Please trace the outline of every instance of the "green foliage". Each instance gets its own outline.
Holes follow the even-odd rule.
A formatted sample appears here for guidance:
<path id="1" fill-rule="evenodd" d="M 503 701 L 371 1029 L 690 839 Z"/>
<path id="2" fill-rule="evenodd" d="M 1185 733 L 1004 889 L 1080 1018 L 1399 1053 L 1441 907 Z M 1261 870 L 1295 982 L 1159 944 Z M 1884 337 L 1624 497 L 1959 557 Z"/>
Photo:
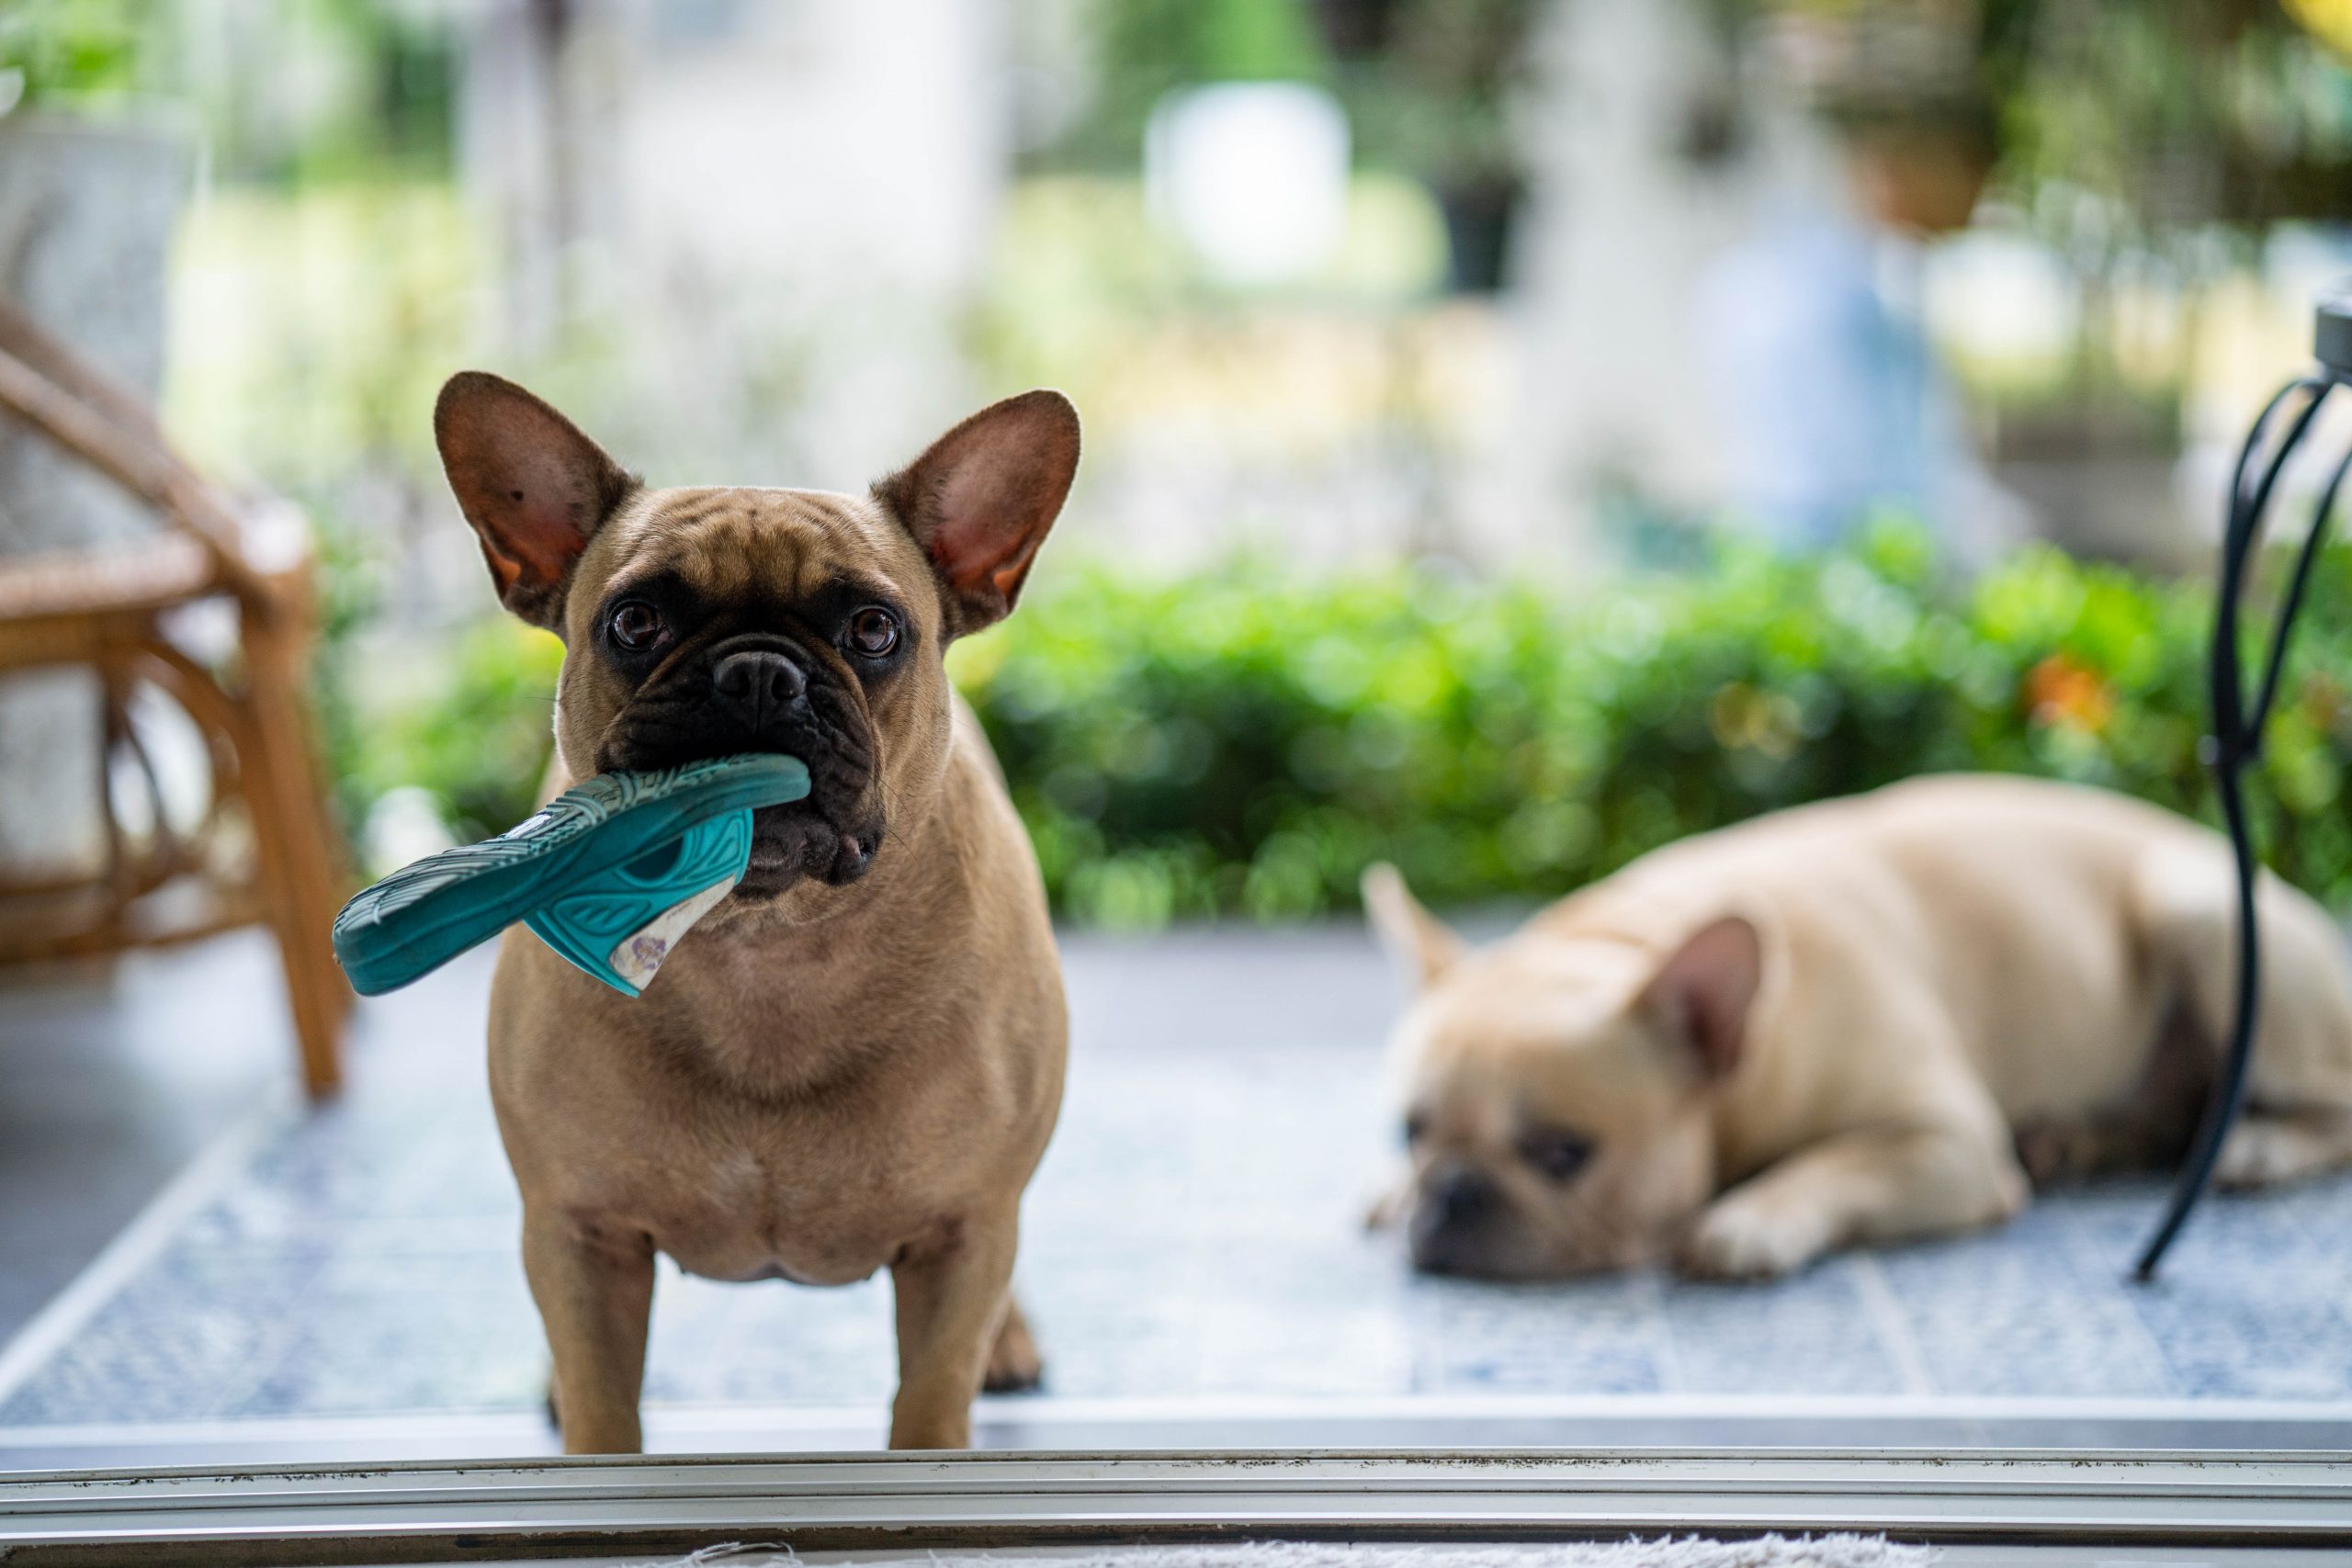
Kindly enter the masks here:
<path id="1" fill-rule="evenodd" d="M 1524 177 L 1512 100 L 1529 86 L 1528 34 L 1539 8 L 1531 0 L 1384 0 L 1375 47 L 1350 52 L 1340 73 L 1363 161 L 1419 177 L 1441 190 L 1515 192 Z"/>
<path id="2" fill-rule="evenodd" d="M 453 160 L 453 125 L 458 63 L 458 17 L 450 6 L 387 4 L 385 0 L 250 0 L 239 6 L 158 4 L 156 0 L 6 0 L 0 4 L 0 113 L 16 101 L 101 113 L 144 97 L 193 110 L 214 173 L 233 181 L 261 180 L 282 185 L 446 177 Z"/>
<path id="3" fill-rule="evenodd" d="M 1232 80 L 1321 80 L 1329 69 L 1302 0 L 1110 0 L 1089 6 L 1086 19 L 1098 75 L 1091 111 L 1065 140 L 1062 160 L 1079 166 L 1126 168 L 1139 164 L 1146 124 L 1162 96 L 1180 87 Z"/>
<path id="4" fill-rule="evenodd" d="M 1363 864 L 1389 857 L 1437 901 L 1562 893 L 1672 839 L 1771 809 L 1932 771 L 1993 768 L 2099 783 L 2187 811 L 2200 808 L 2205 594 L 2038 550 L 1959 593 L 1939 588 L 1917 535 L 1890 528 L 1852 552 L 1803 561 L 1725 548 L 1706 574 L 1633 579 L 1577 597 L 1405 569 L 1317 581 L 1247 571 L 1156 584 L 1102 571 L 1062 578 L 1004 627 L 958 654 L 959 676 L 1002 757 L 1059 908 L 1083 921 L 1139 926 L 1213 912 L 1289 919 L 1351 904 Z M 2337 553 L 2295 679 L 2273 732 L 2267 787 L 2285 807 L 2271 839 L 2283 871 L 2327 895 L 2352 897 L 2352 844 L 2338 798 L 2352 721 L 2328 670 L 2345 670 L 2346 638 L 2320 646 L 2352 604 L 2352 554 Z"/>
<path id="5" fill-rule="evenodd" d="M 477 624 L 434 650 L 378 651 L 353 660 L 355 680 L 376 689 L 364 698 L 345 694 L 352 709 L 349 723 L 329 727 L 330 744 L 345 747 L 334 757 L 347 808 L 362 807 L 393 788 L 422 787 L 431 795 L 460 840 L 480 839 L 511 827 L 532 810 L 552 749 L 550 713 L 563 649 L 556 637 L 503 618 Z M 382 680 L 384 664 L 395 664 L 392 681 Z"/>
<path id="6" fill-rule="evenodd" d="M 1096 78 L 1091 107 L 1043 162 L 1096 170 L 1131 168 L 1140 160 L 1145 127 L 1155 106 L 1171 90 L 1219 81 L 1278 79 L 1323 83 L 1338 90 L 1349 111 L 1361 163 L 1451 188 L 1515 188 L 1521 177 L 1510 98 L 1524 84 L 1526 35 L 1536 8 L 1531 0 L 1096 0 L 1083 12 Z"/>
<path id="7" fill-rule="evenodd" d="M 1986 10 L 1986 76 L 1996 93 L 2012 178 L 2030 193 L 2049 193 L 2057 210 L 2081 209 L 2086 192 L 2107 199 L 2090 231 L 2064 236 L 2080 247 L 2143 240 L 2212 221 L 2253 225 L 2301 219 L 2339 220 L 2352 212 L 2352 68 L 2281 6 L 2238 0 L 2175 0 L 2155 7 L 2081 0 L 2005 0 Z"/>
<path id="8" fill-rule="evenodd" d="M 951 662 L 1002 759 L 1058 910 L 1078 921 L 1147 929 L 1175 919 L 1230 913 L 1276 922 L 1351 905 L 1363 864 L 1387 857 L 1437 902 L 1563 893 L 1680 835 L 1925 772 L 1974 768 L 2028 773 L 2109 785 L 2183 811 L 2201 811 L 2206 592 L 2034 550 L 1962 590 L 1941 582 L 1921 536 L 1889 526 L 1847 552 L 1802 560 L 1721 547 L 1703 572 L 1625 578 L 1584 594 L 1408 567 L 1316 578 L 1252 566 L 1174 580 L 1058 566 L 1006 626 L 959 647 Z M 500 625 L 464 643 L 441 696 L 413 702 L 352 761 L 369 788 L 424 784 L 476 830 L 502 827 L 526 809 L 544 752 L 554 663 L 548 638 Z M 2341 794 L 2352 731 L 2352 547 L 2327 558 L 2271 733 L 2262 798 L 2278 803 L 2264 830 L 2280 870 L 2324 897 L 2352 901 L 2352 834 Z"/>
<path id="9" fill-rule="evenodd" d="M 266 0 L 268 48 L 232 51 L 211 72 L 191 73 L 187 85 L 211 132 L 224 175 L 283 185 L 447 178 L 454 163 L 454 127 L 458 63 L 458 11 L 446 7 L 385 4 L 383 0 Z M 283 84 L 289 75 L 328 87 L 304 96 L 288 92 Z"/>
<path id="10" fill-rule="evenodd" d="M 1736 31 L 1768 17 L 1804 16 L 1821 58 L 1829 67 L 1828 97 L 1898 117 L 1951 113 L 1962 100 L 1989 112 L 2004 152 L 1999 181 L 2044 231 L 2089 267 L 2104 254 L 2156 245 L 2180 265 L 2211 249 L 2210 224 L 2254 229 L 2284 220 L 2340 220 L 2352 211 L 2352 44 L 2334 0 L 1979 0 L 1972 6 L 1921 6 L 1913 0 L 1708 0 L 1717 22 Z"/>
<path id="11" fill-rule="evenodd" d="M 383 181 L 220 188 L 187 217 L 176 237 L 167 418 L 178 439 L 199 460 L 228 470 L 253 469 L 321 511 L 337 491 L 400 485 L 410 475 L 438 475 L 427 422 L 421 417 L 452 367 L 471 361 L 480 297 L 494 276 L 484 236 L 454 188 L 432 181 Z"/>
<path id="12" fill-rule="evenodd" d="M 0 98 L 17 98 L 29 105 L 118 96 L 137 86 L 145 8 L 132 0 L 21 0 L 0 10 Z"/>

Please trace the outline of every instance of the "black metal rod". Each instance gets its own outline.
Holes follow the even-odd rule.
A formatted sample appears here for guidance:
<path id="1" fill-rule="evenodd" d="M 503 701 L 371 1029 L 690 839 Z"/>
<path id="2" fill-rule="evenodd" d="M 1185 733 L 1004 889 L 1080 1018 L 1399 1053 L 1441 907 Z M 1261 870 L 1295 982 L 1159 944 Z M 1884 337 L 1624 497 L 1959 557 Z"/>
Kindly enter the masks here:
<path id="1" fill-rule="evenodd" d="M 2248 714 L 2239 660 L 2240 614 L 2247 578 L 2261 536 L 2264 514 L 2281 472 L 2338 380 L 2332 374 L 2292 382 L 2273 398 L 2250 430 L 2233 477 L 2225 524 L 2210 668 L 2213 724 L 2211 761 L 2221 811 L 2235 859 L 2238 924 L 2232 1028 L 2216 1081 L 2163 1215 L 2135 1265 L 2136 1278 L 2149 1281 L 2209 1184 L 2225 1139 L 2243 1105 L 2259 1015 L 2260 968 L 2257 907 L 2260 863 L 2245 807 L 2245 772 L 2260 752 L 2262 728 L 2275 696 L 2292 626 L 2335 499 L 2352 458 L 2340 463 L 2324 491 L 2278 620 L 2254 709 Z M 2309 394 L 2250 490 L 2245 481 L 2278 408 L 2298 389 Z"/>
<path id="2" fill-rule="evenodd" d="M 2134 1269 L 2141 1281 L 2153 1280 L 2163 1258 L 2208 1186 L 2224 1140 L 2243 1103 L 2259 1009 L 2259 945 L 2256 905 L 2258 863 L 2245 818 L 2242 770 L 2233 764 L 2216 767 L 2217 794 L 2236 861 L 2238 928 L 2233 1024 L 2229 1045 L 2194 1139 L 2161 1222 L 2146 1244 Z"/>
<path id="3" fill-rule="evenodd" d="M 2352 451 L 2348 451 L 2334 469 L 2313 512 L 2311 525 L 2285 595 L 2278 609 L 2271 644 L 2259 694 L 2249 717 L 2251 756 L 2258 759 L 2262 753 L 2268 716 L 2273 707 L 2297 617 L 2316 560 L 2324 546 L 2339 491 L 2352 468 Z"/>

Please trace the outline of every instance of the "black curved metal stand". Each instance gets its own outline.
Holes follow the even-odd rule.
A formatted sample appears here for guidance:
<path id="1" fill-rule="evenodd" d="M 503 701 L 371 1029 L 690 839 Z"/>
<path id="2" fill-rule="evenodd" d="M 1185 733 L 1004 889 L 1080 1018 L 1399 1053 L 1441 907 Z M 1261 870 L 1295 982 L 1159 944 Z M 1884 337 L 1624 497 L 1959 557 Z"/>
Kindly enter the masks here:
<path id="1" fill-rule="evenodd" d="M 2278 612 L 2266 661 L 2250 704 L 2240 665 L 2242 609 L 2267 510 L 2280 475 L 2336 388 L 2352 383 L 2352 293 L 2324 299 L 2318 307 L 2315 335 L 2320 368 L 2283 388 L 2263 411 L 2242 448 L 2229 491 L 2210 667 L 2212 730 L 2208 742 L 2221 812 L 2236 860 L 2238 933 L 2232 1029 L 2222 1064 L 2164 1215 L 2138 1258 L 2136 1277 L 2150 1280 L 2209 1183 L 2222 1144 L 2243 1103 L 2259 1010 L 2258 925 L 2256 893 L 2261 868 L 2245 799 L 2245 772 L 2260 759 L 2264 725 L 2275 699 L 2293 628 L 2340 490 L 2352 468 L 2352 452 L 2336 463 L 2313 511 L 2309 532 Z"/>

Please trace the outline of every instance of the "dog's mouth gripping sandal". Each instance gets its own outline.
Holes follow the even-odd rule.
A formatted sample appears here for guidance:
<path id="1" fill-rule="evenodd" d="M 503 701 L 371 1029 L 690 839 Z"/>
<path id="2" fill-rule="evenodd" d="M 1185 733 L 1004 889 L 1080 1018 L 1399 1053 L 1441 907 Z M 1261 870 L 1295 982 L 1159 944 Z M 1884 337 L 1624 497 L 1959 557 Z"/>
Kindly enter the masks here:
<path id="1" fill-rule="evenodd" d="M 590 778 L 503 835 L 419 860 L 352 897 L 333 923 L 334 950 L 356 990 L 372 996 L 405 986 L 521 919 L 551 949 L 584 972 L 628 996 L 639 996 L 684 932 L 732 889 L 749 863 L 755 808 L 803 799 L 811 787 L 805 765 L 788 755 L 756 753 L 702 761 L 660 771 L 605 773 Z"/>

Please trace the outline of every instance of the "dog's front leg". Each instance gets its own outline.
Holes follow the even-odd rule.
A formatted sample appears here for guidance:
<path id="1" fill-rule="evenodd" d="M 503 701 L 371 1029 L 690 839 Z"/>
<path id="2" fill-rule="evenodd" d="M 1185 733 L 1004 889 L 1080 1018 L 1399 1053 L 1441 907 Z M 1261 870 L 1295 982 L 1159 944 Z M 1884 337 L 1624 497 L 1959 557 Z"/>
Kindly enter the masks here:
<path id="1" fill-rule="evenodd" d="M 652 1240 L 641 1234 L 615 1236 L 565 1216 L 526 1210 L 523 1249 L 526 1271 L 553 1357 L 556 1411 L 567 1453 L 635 1453 L 643 1448 L 639 1409 L 654 1277 Z"/>
<path id="2" fill-rule="evenodd" d="M 1789 1156 L 1722 1196 L 1704 1211 L 1682 1254 L 1688 1271 L 1713 1278 L 1763 1278 L 1792 1272 L 1832 1249 L 1858 1242 L 1893 1241 L 1971 1228 L 2010 1217 L 2024 1202 L 2029 1186 L 2006 1137 L 1973 1125 L 1862 1130 L 1834 1135 Z"/>
<path id="3" fill-rule="evenodd" d="M 972 1216 L 905 1250 L 892 1264 L 900 1382 L 893 1406 L 889 1442 L 892 1449 L 958 1449 L 969 1447 L 970 1404 L 979 1391 L 993 1342 L 1005 1312 L 1017 1244 L 1017 1211 L 1010 1206 L 998 1213 Z"/>

